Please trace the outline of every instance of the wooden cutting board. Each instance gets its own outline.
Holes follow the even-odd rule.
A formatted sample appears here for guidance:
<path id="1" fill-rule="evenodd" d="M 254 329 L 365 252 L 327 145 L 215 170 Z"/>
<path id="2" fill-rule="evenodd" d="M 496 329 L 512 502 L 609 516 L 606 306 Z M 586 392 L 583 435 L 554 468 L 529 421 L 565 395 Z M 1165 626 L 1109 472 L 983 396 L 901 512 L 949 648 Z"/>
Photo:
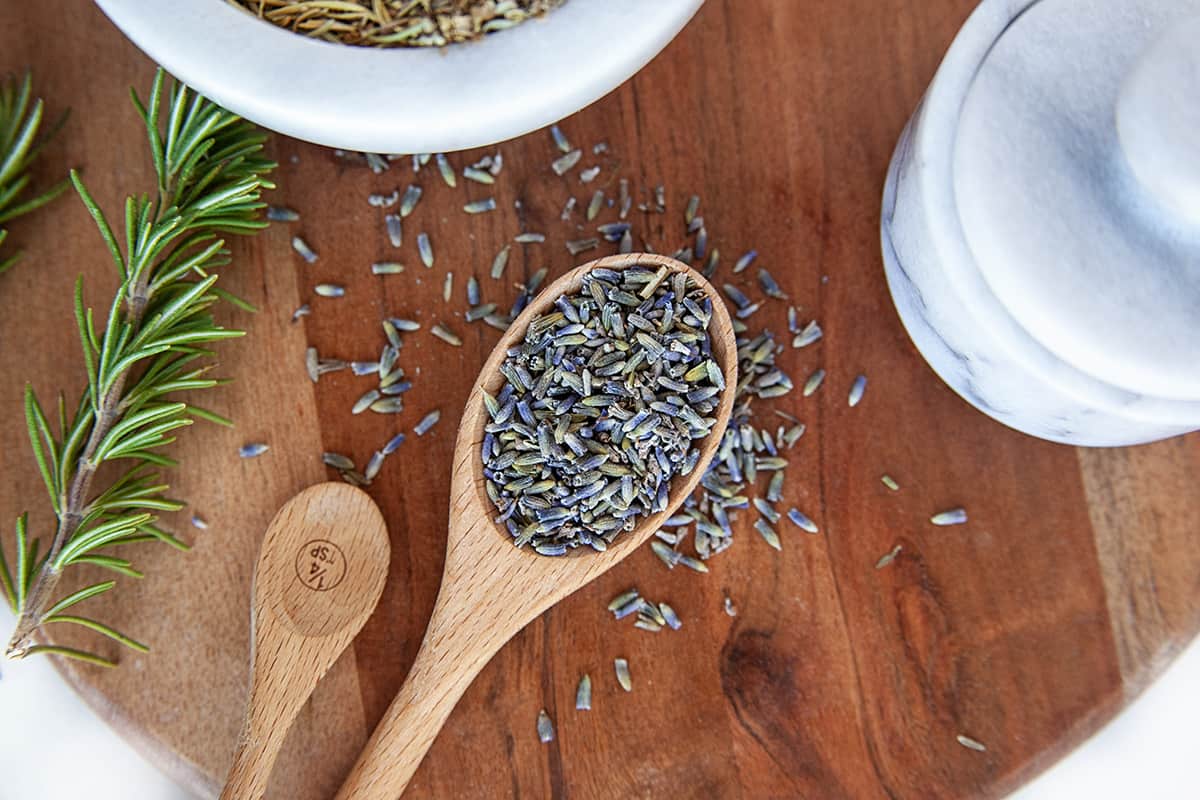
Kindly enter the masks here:
<path id="1" fill-rule="evenodd" d="M 327 477 L 318 455 L 332 449 L 363 461 L 391 435 L 438 407 L 444 418 L 429 436 L 409 438 L 371 488 L 391 527 L 392 569 L 379 610 L 303 711 L 274 774 L 273 798 L 328 798 L 405 675 L 433 604 L 442 561 L 453 433 L 470 381 L 498 334 L 461 318 L 466 277 L 480 275 L 485 297 L 511 303 L 514 284 L 544 265 L 556 276 L 573 264 L 562 243 L 581 234 L 558 219 L 567 195 L 586 205 L 595 187 L 615 194 L 617 176 L 628 176 L 640 202 L 646 186 L 667 185 L 668 213 L 634 218 L 639 235 L 666 252 L 682 243 L 685 197 L 698 193 L 712 242 L 722 250 L 721 281 L 738 255 L 753 247 L 803 313 L 820 319 L 826 339 L 779 359 L 799 385 L 818 366 L 829 374 L 817 395 L 774 402 L 810 425 L 791 455 L 784 508 L 797 504 L 821 524 L 818 537 L 783 529 L 783 553 L 772 551 L 740 519 L 735 547 L 711 561 L 711 574 L 666 570 L 647 549 L 539 619 L 509 644 L 473 684 L 417 774 L 408 796 L 447 798 L 552 797 L 605 798 L 996 797 L 1025 782 L 1095 730 L 1149 683 L 1200 626 L 1199 437 L 1116 451 L 1082 451 L 1032 440 L 976 413 L 935 378 L 906 338 L 884 286 L 878 243 L 880 192 L 893 143 L 974 0 L 711 0 L 678 39 L 635 79 L 561 126 L 603 171 L 591 186 L 550 173 L 555 151 L 546 131 L 504 144 L 496 212 L 468 219 L 461 204 L 494 192 L 463 180 L 451 191 L 430 166 L 415 178 L 426 191 L 395 252 L 366 196 L 414 181 L 407 162 L 377 176 L 320 148 L 275 136 L 279 189 L 271 198 L 299 209 L 303 219 L 235 245 L 226 285 L 261 307 L 260 314 L 226 313 L 249 337 L 221 346 L 221 372 L 236 381 L 203 401 L 238 421 L 235 431 L 202 425 L 182 435 L 173 485 L 193 506 L 174 523 L 196 545 L 189 555 L 147 546 L 132 554 L 147 574 L 92 610 L 154 648 L 147 657 L 126 653 L 118 670 L 62 664 L 67 679 L 122 735 L 203 796 L 212 796 L 230 760 L 247 682 L 249 582 L 259 539 L 276 507 L 302 487 Z M 80 165 L 100 204 L 114 214 L 122 197 L 153 185 L 142 132 L 126 97 L 129 85 L 146 92 L 153 66 L 89 4 L 52 0 L 8 6 L 0 24 L 2 68 L 33 67 L 52 114 L 70 105 L 72 118 L 43 158 L 43 179 Z M 82 204 L 70 196 L 12 228 L 28 257 L 0 282 L 1 519 L 29 509 L 34 531 L 45 532 L 50 519 L 20 422 L 21 386 L 28 380 L 45 396 L 84 381 L 70 319 L 72 283 L 82 272 L 90 303 L 104 305 L 115 279 Z M 370 381 L 339 372 L 313 386 L 302 367 L 308 342 L 330 357 L 375 358 L 383 313 L 417 317 L 426 327 L 406 339 L 400 363 L 415 376 L 408 409 L 397 418 L 348 413 Z M 651 634 L 611 620 L 605 603 L 630 585 L 673 605 L 685 620 L 682 631 Z M 520 229 L 546 232 L 546 244 L 515 247 L 503 281 L 486 277 L 494 254 Z M 930 514 L 962 503 L 971 515 L 965 527 L 932 528 Z M 785 304 L 770 300 L 749 322 L 784 333 Z M 574 711 L 574 685 L 585 670 L 595 681 L 594 711 Z M 611 674 L 613 657 L 629 658 L 635 690 L 623 694 Z M 289 248 L 290 235 L 300 232 L 322 256 L 308 267 Z M 419 265 L 414 238 L 428 230 L 438 259 L 431 271 Z M 557 722 L 557 740 L 540 745 L 534 723 L 543 706 Z M 402 276 L 372 277 L 369 263 L 398 256 L 408 267 Z M 427 333 L 437 319 L 462 334 L 464 347 L 450 348 Z M 850 410 L 845 394 L 856 373 L 871 378 L 864 403 Z M 267 455 L 242 462 L 235 451 L 245 441 L 269 442 Z M 312 296 L 320 280 L 347 284 L 341 301 Z M 455 273 L 454 302 L 440 299 L 446 272 Z M 192 509 L 211 523 L 204 533 L 186 525 Z M 875 561 L 900 543 L 896 562 L 877 571 Z M 959 733 L 986 743 L 986 753 L 961 747 Z M 314 314 L 292 324 L 291 311 L 306 301 Z M 903 486 L 894 494 L 879 483 L 885 471 Z M 459 168 L 490 150 L 450 157 Z M 754 295 L 753 269 L 737 278 Z"/>

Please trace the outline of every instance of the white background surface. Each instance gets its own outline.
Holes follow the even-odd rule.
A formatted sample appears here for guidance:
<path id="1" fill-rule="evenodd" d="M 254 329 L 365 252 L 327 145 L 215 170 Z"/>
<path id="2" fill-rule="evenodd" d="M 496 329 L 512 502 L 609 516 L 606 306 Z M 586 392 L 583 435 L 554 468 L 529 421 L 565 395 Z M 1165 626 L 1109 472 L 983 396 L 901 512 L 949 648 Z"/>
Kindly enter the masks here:
<path id="1" fill-rule="evenodd" d="M 44 658 L 32 658 L 27 661 L 0 664 L 0 800 L 130 800 L 183 800 L 191 795 L 171 783 L 113 733 L 74 695 Z M 1050 771 L 1013 796 L 1015 800 L 1061 800 L 1073 798 L 1125 800 L 1132 797 L 1168 800 L 1197 797 L 1195 720 L 1200 717 L 1200 646 L 1194 643 L 1156 684 L 1109 726 Z M 13 618 L 6 608 L 0 610 L 0 631 L 10 631 Z"/>

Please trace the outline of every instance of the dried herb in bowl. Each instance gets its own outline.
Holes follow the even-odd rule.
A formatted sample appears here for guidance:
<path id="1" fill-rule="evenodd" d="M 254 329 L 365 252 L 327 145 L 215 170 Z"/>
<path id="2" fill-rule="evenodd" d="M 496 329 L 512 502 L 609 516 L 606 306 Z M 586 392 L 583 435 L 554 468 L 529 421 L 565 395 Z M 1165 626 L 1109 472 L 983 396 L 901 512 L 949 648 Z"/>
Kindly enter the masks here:
<path id="1" fill-rule="evenodd" d="M 725 379 L 711 355 L 711 300 L 685 274 L 632 266 L 623 270 L 594 269 L 585 276 L 579 293 L 558 298 L 553 311 L 533 320 L 522 342 L 509 350 L 500 370 L 506 380 L 496 396 L 484 395 L 490 419 L 481 448 L 488 494 L 518 548 L 527 545 L 540 555 L 559 556 L 578 546 L 602 552 L 623 531 L 631 530 L 642 517 L 666 509 L 672 477 L 694 471 L 700 455 L 695 443 L 711 432 Z"/>
<path id="2" fill-rule="evenodd" d="M 230 4 L 250 10 L 260 18 L 303 35 L 341 44 L 374 47 L 436 47 L 478 39 L 486 35 L 513 27 L 530 18 L 562 5 L 566 0 L 227 0 Z"/>

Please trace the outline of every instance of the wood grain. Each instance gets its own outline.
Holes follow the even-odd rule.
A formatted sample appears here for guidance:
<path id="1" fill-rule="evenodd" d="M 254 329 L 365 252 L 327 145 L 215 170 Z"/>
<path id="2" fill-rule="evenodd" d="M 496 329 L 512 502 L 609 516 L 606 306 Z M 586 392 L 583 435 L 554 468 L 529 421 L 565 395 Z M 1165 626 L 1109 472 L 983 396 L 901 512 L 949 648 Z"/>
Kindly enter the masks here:
<path id="1" fill-rule="evenodd" d="M 365 492 L 341 482 L 327 482 L 307 488 L 288 501 L 273 518 L 263 538 L 253 582 L 251 682 L 243 725 L 220 800 L 260 800 L 265 794 L 274 763 L 295 718 L 323 676 L 358 633 L 377 605 L 386 576 L 390 549 L 386 526 L 376 505 Z"/>
<path id="2" fill-rule="evenodd" d="M 298 208 L 303 220 L 237 245 L 227 284 L 263 310 L 225 315 L 251 335 L 221 348 L 222 373 L 237 380 L 206 401 L 239 422 L 235 431 L 203 427 L 182 435 L 173 482 L 211 529 L 188 533 L 197 547 L 187 555 L 150 548 L 134 554 L 148 577 L 124 584 L 94 611 L 155 648 L 109 672 L 66 665 L 63 672 L 101 713 L 174 775 L 211 797 L 229 765 L 246 688 L 250 580 L 259 535 L 284 499 L 325 476 L 318 453 L 336 449 L 362 462 L 392 434 L 439 407 L 443 421 L 426 437 L 410 437 L 370 489 L 391 528 L 392 560 L 379 610 L 317 689 L 284 744 L 269 797 L 330 798 L 408 672 L 432 610 L 444 559 L 453 433 L 474 375 L 499 333 L 461 320 L 466 277 L 479 276 L 487 299 L 510 304 L 516 282 L 547 265 L 555 278 L 572 265 L 562 241 L 584 235 L 557 219 L 564 201 L 629 178 L 638 203 L 656 183 L 668 186 L 668 213 L 633 217 L 639 236 L 664 253 L 684 242 L 681 211 L 689 194 L 698 193 L 711 241 L 722 252 L 721 282 L 738 255 L 753 247 L 804 315 L 818 317 L 827 334 L 819 345 L 779 356 L 797 384 L 819 366 L 829 374 L 817 395 L 772 402 L 810 425 L 794 452 L 783 504 L 804 509 L 822 528 L 818 536 L 787 532 L 779 555 L 758 540 L 743 515 L 734 548 L 712 560 L 710 575 L 668 571 L 644 549 L 516 634 L 467 689 L 407 790 L 410 797 L 940 798 L 1001 796 L 1050 764 L 1121 708 L 1200 627 L 1200 496 L 1189 484 L 1200 463 L 1198 436 L 1131 450 L 1082 452 L 1022 437 L 975 413 L 934 377 L 904 335 L 882 280 L 878 236 L 880 190 L 893 144 L 974 0 L 710 0 L 677 40 L 634 79 L 561 126 L 603 171 L 591 186 L 549 172 L 555 149 L 544 131 L 501 145 L 506 165 L 494 190 L 463 182 L 452 191 L 430 171 L 416 176 L 426 195 L 405 225 L 404 247 L 392 251 L 366 195 L 415 180 L 403 163 L 379 176 L 313 146 L 275 137 L 280 201 Z M 91 6 L 51 0 L 5 8 L 0 43 L 5 68 L 32 66 L 52 113 L 70 104 L 73 118 L 44 156 L 43 178 L 78 165 L 103 206 L 114 213 L 123 194 L 152 185 L 141 131 L 125 99 L 127 86 L 148 87 L 152 66 Z M 0 407 L 10 410 L 0 428 L 0 520 L 29 508 L 36 531 L 48 514 L 19 418 L 21 384 L 28 379 L 43 394 L 84 381 L 69 319 L 71 283 L 83 272 L 90 302 L 101 303 L 114 284 L 99 243 L 79 202 L 69 197 L 12 227 L 27 256 L 0 284 Z M 400 364 L 416 378 L 398 419 L 347 413 L 370 380 L 334 373 L 313 387 L 301 367 L 308 342 L 329 356 L 374 359 L 384 339 L 378 320 L 386 312 L 419 318 L 425 330 L 406 338 Z M 631 584 L 677 608 L 683 630 L 652 635 L 611 620 L 603 605 Z M 494 254 L 520 229 L 546 232 L 546 245 L 515 246 L 503 282 L 486 277 Z M 961 528 L 931 529 L 928 515 L 963 503 L 972 520 Z M 574 685 L 585 670 L 594 677 L 594 711 L 573 711 Z M 770 301 L 749 322 L 784 331 L 784 304 Z M 292 233 L 303 233 L 322 257 L 307 267 L 288 248 Z M 414 237 L 428 230 L 438 259 L 431 271 L 417 261 Z M 617 655 L 630 659 L 634 693 L 619 690 L 610 667 Z M 401 276 L 371 277 L 370 262 L 398 256 L 408 267 Z M 534 720 L 544 706 L 556 722 L 556 742 L 539 744 Z M 848 409 L 844 394 L 857 373 L 871 378 L 863 404 Z M 494 193 L 498 211 L 466 219 L 462 203 Z M 314 298 L 310 287 L 326 279 L 347 284 L 344 300 Z M 439 318 L 465 338 L 453 349 L 427 334 Z M 266 440 L 273 448 L 256 461 L 237 460 L 238 444 Z M 897 543 L 904 547 L 894 564 L 877 572 L 873 564 Z M 987 743 L 986 754 L 959 747 L 959 732 Z M 455 301 L 442 304 L 442 278 L 453 270 Z M 292 325 L 291 310 L 312 301 L 314 315 Z M 903 486 L 891 494 L 878 481 L 887 471 Z M 489 151 L 450 156 L 461 167 Z M 736 282 L 756 296 L 751 269 Z M 737 604 L 736 618 L 721 611 L 726 594 Z"/>
<path id="3" fill-rule="evenodd" d="M 532 301 L 498 341 L 480 371 L 463 412 L 456 440 L 445 564 L 435 607 L 413 667 L 338 793 L 339 800 L 385 800 L 400 796 L 463 692 L 492 657 L 513 636 L 544 611 L 614 567 L 643 546 L 695 490 L 721 444 L 732 413 L 738 384 L 738 348 L 730 316 L 717 290 L 690 266 L 663 255 L 631 253 L 600 258 L 566 273 Z M 712 356 L 724 376 L 724 386 L 709 434 L 695 444 L 700 454 L 694 471 L 671 482 L 669 501 L 663 509 L 639 521 L 634 529 L 623 533 L 600 554 L 585 548 L 561 558 L 542 558 L 528 548 L 514 548 L 507 531 L 493 521 L 496 511 L 488 496 L 480 454 L 486 425 L 491 421 L 483 402 L 483 391 L 497 395 L 505 380 L 499 370 L 513 347 L 521 344 L 531 323 L 552 311 L 558 298 L 580 294 L 585 276 L 595 269 L 622 270 L 640 266 L 671 275 L 684 274 L 703 291 L 714 312 L 708 329 Z"/>
<path id="4" fill-rule="evenodd" d="M 1079 450 L 1078 454 L 1102 571 L 1121 670 L 1126 677 L 1125 692 L 1132 699 L 1164 669 L 1187 642 L 1175 632 L 1200 628 L 1200 607 L 1180 602 L 1180 598 L 1195 596 L 1200 580 L 1194 568 L 1200 560 L 1200 541 L 1194 505 L 1187 500 L 1195 494 L 1194 476 L 1200 473 L 1200 448 L 1194 436 L 1118 451 Z"/>

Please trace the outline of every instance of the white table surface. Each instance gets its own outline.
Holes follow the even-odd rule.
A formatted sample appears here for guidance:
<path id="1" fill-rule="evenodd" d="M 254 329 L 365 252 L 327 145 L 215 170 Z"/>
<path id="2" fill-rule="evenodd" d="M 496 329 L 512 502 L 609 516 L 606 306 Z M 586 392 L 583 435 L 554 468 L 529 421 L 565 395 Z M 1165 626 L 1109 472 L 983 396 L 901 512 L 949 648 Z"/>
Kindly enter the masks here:
<path id="1" fill-rule="evenodd" d="M 4 799 L 67 800 L 86 796 L 90 800 L 184 800 L 192 795 L 168 780 L 101 722 L 59 677 L 46 659 L 33 657 L 27 661 L 0 664 L 0 795 Z M 1115 720 L 1067 758 L 1013 796 L 1013 800 L 1060 800 L 1072 798 L 1127 800 L 1131 796 L 1167 800 L 1196 797 L 1194 720 L 1200 717 L 1200 644 L 1193 643 L 1155 684 Z M 7 607 L 0 610 L 0 631 L 10 631 L 13 619 Z"/>

